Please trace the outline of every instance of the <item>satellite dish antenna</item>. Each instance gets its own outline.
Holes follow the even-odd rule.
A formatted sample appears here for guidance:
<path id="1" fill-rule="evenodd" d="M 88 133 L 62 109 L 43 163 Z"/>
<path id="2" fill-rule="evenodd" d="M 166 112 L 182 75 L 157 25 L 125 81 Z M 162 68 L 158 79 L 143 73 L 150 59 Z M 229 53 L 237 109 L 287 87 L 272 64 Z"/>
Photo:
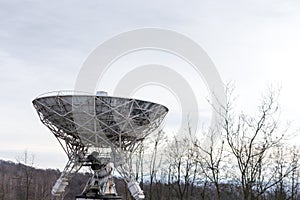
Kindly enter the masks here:
<path id="1" fill-rule="evenodd" d="M 55 196 L 61 196 L 64 192 L 70 180 L 82 167 L 86 166 L 92 168 L 93 174 L 87 183 L 81 195 L 76 196 L 76 200 L 91 199 L 122 199 L 117 194 L 113 180 L 112 173 L 114 167 L 125 181 L 132 196 L 137 200 L 145 198 L 144 194 L 135 178 L 129 163 L 131 156 L 139 145 L 148 135 L 159 127 L 168 111 L 166 107 L 157 103 L 129 98 L 124 98 L 108 96 L 106 92 L 100 91 L 95 95 L 83 92 L 67 91 L 58 91 L 44 94 L 33 100 L 33 104 L 43 124 L 49 128 L 62 146 L 69 159 L 61 175 L 52 188 L 52 194 Z"/>

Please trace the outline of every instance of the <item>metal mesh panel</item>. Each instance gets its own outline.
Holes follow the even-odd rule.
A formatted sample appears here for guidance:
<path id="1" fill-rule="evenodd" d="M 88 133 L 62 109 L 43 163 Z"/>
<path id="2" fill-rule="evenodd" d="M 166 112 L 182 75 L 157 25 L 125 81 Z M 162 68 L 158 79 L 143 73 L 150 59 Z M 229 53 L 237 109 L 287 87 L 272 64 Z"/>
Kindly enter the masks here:
<path id="1" fill-rule="evenodd" d="M 43 96 L 39 97 L 33 101 L 33 103 L 42 121 L 54 134 L 57 137 L 64 140 L 71 145 L 84 146 L 106 147 L 111 146 L 123 149 L 129 148 L 137 141 L 143 140 L 146 136 L 158 127 L 168 111 L 168 109 L 162 105 L 146 101 L 127 98 L 123 98 L 104 96 L 99 96 L 83 94 L 65 94 L 57 93 L 57 95 Z"/>

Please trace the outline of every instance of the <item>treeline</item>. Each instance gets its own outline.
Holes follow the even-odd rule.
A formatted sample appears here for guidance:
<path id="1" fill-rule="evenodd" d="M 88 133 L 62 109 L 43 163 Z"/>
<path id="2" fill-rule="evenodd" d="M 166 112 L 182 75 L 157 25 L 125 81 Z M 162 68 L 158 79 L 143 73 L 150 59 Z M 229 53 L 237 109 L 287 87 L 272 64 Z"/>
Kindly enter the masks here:
<path id="1" fill-rule="evenodd" d="M 298 135 L 300 131 L 292 131 L 289 126 L 280 121 L 280 111 L 278 103 L 278 92 L 271 90 L 263 97 L 254 114 L 247 114 L 243 112 L 237 112 L 232 88 L 227 87 L 227 101 L 225 105 L 213 106 L 221 121 L 217 126 L 203 134 L 206 138 L 199 140 L 195 135 L 193 128 L 188 125 L 186 132 L 180 133 L 172 138 L 168 137 L 161 131 L 145 142 L 140 146 L 136 154 L 132 155 L 135 165 L 131 165 L 136 173 L 136 177 L 142 182 L 148 182 L 144 186 L 148 199 L 154 200 L 159 199 L 211 199 L 215 200 L 226 199 L 257 200 L 293 200 L 300 199 L 299 183 L 300 171 L 299 166 L 300 150 L 298 145 L 292 145 L 291 141 Z"/>
<path id="2" fill-rule="evenodd" d="M 56 180 L 60 175 L 61 171 L 50 169 L 37 169 L 28 165 L 0 160 L 0 200 L 55 200 L 56 198 L 51 195 L 51 190 Z M 76 195 L 81 193 L 90 175 L 90 174 L 77 173 L 70 182 L 70 185 L 66 189 L 63 199 L 66 200 L 74 200 Z M 152 189 L 156 192 L 152 196 L 153 199 L 178 199 L 175 191 L 172 188 L 177 186 L 173 185 L 163 184 L 158 181 Z M 212 200 L 214 191 L 208 184 L 204 187 L 206 188 L 198 187 L 191 188 L 191 195 L 193 198 L 188 199 L 198 199 L 202 196 Z M 115 181 L 118 193 L 120 195 L 125 199 L 132 199 L 125 183 L 122 179 L 117 179 L 116 177 Z M 149 182 L 142 184 L 146 194 L 150 192 Z M 228 197 L 233 195 L 224 195 Z M 230 190 L 227 191 L 231 194 Z M 228 186 L 224 186 L 225 189 Z"/>
<path id="3" fill-rule="evenodd" d="M 57 200 L 62 198 L 54 198 L 51 194 L 52 187 L 60 174 L 60 170 L 46 169 L 37 169 L 20 163 L 16 163 L 0 160 L 0 200 Z M 218 195 L 216 189 L 215 184 L 206 178 L 200 180 L 198 177 L 197 180 L 190 179 L 180 183 L 173 178 L 173 183 L 162 182 L 156 175 L 154 182 L 150 184 L 150 180 L 145 180 L 141 185 L 146 195 L 146 199 L 161 200 L 176 200 L 180 199 L 189 200 L 199 200 L 203 199 L 212 200 L 218 199 Z M 74 176 L 66 190 L 63 200 L 74 200 L 76 195 L 81 193 L 90 175 L 79 173 Z M 239 199 L 243 199 L 243 195 L 241 192 L 241 187 L 235 183 L 219 183 L 220 199 L 226 200 Z M 282 189 L 280 185 L 274 187 L 271 191 L 265 194 L 263 199 L 277 200 L 296 199 L 300 199 L 298 187 L 294 189 L 297 194 L 292 198 L 288 188 L 289 186 L 284 184 Z M 132 200 L 125 184 L 123 180 L 119 179 L 115 179 L 118 194 L 122 196 L 124 200 Z M 256 199 L 253 196 L 251 199 Z"/>
<path id="4" fill-rule="evenodd" d="M 60 175 L 60 171 L 51 169 L 37 169 L 33 167 L 19 163 L 9 162 L 0 160 L 0 200 L 55 200 L 51 195 L 51 190 L 56 180 Z M 86 183 L 87 179 L 87 176 L 79 173 L 74 178 L 67 189 L 64 199 L 69 200 L 74 200 L 75 195 L 80 194 L 82 189 Z"/>
<path id="5" fill-rule="evenodd" d="M 159 131 L 139 145 L 131 156 L 132 160 L 130 167 L 135 175 L 145 193 L 147 200 L 230 200 L 234 199 L 245 200 L 300 200 L 300 165 L 299 161 L 300 155 L 299 146 L 292 146 L 288 140 L 292 140 L 299 132 L 293 132 L 279 120 L 280 115 L 276 91 L 270 91 L 263 97 L 256 113 L 252 115 L 243 112 L 237 113 L 232 90 L 227 87 L 227 100 L 226 105 L 217 106 L 213 105 L 220 118 L 220 123 L 212 130 L 207 131 L 205 140 L 200 140 L 194 136 L 193 127 L 187 126 L 187 131 L 173 137 L 168 136 L 163 131 Z M 18 164 L 0 161 L 0 200 L 55 200 L 51 195 L 51 189 L 60 174 L 58 170 L 44 169 L 35 169 L 25 153 L 24 157 Z M 73 200 L 76 195 L 81 193 L 89 175 L 79 173 L 71 181 L 64 196 L 64 200 Z M 124 200 L 130 200 L 131 198 L 126 185 L 121 179 L 115 179 L 117 190 Z"/>

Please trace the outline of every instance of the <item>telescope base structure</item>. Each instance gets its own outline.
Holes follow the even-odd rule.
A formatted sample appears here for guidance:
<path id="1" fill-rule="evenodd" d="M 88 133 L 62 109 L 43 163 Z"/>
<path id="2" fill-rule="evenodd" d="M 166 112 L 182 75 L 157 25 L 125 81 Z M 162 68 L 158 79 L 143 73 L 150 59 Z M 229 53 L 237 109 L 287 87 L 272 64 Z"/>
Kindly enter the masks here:
<path id="1" fill-rule="evenodd" d="M 112 153 L 112 160 L 115 166 L 114 165 L 115 168 L 122 177 L 126 183 L 129 191 L 130 191 L 132 197 L 136 200 L 143 200 L 146 198 L 145 197 L 144 193 L 139 184 L 135 178 L 135 174 L 132 171 L 128 165 L 126 161 L 127 159 L 127 161 L 131 159 L 129 154 L 127 155 L 126 155 L 119 149 L 114 149 L 114 150 Z"/>
<path id="2" fill-rule="evenodd" d="M 88 181 L 81 195 L 76 196 L 76 200 L 89 199 L 89 200 L 94 199 L 100 200 L 119 199 L 123 199 L 119 196 L 118 196 L 115 188 L 115 184 L 113 180 L 112 174 L 113 168 L 107 157 L 99 157 L 97 152 L 93 152 L 93 153 L 87 156 L 86 158 L 82 160 L 83 164 L 83 166 L 88 166 L 92 169 L 93 173 L 89 180 Z"/>
<path id="3" fill-rule="evenodd" d="M 68 156 L 69 160 L 66 167 L 52 189 L 52 194 L 58 197 L 63 196 L 65 189 L 74 175 L 84 166 L 88 166 L 93 170 L 93 174 L 86 186 L 81 195 L 77 196 L 75 200 L 88 199 L 120 199 L 117 195 L 113 181 L 112 173 L 112 167 L 116 169 L 127 184 L 128 189 L 135 200 L 141 200 L 146 198 L 138 183 L 133 172 L 131 162 L 131 154 L 135 152 L 140 143 L 155 130 L 159 127 L 169 109 L 164 106 L 156 103 L 130 98 L 112 97 L 101 94 L 97 95 L 73 91 L 60 91 L 52 93 L 44 94 L 33 100 L 33 104 L 37 111 L 42 123 L 50 129 L 61 145 Z M 111 157 L 106 159 L 106 157 L 99 157 L 99 153 L 102 151 L 112 151 Z M 91 155 L 85 156 L 94 149 Z M 109 166 L 111 161 L 113 166 Z"/>
<path id="4" fill-rule="evenodd" d="M 55 184 L 52 188 L 51 194 L 56 197 L 64 195 L 65 189 L 74 175 L 78 172 L 81 167 L 81 164 L 77 162 L 75 156 L 70 156 L 69 161 L 68 161 L 64 170 L 61 174 L 61 175 L 57 180 Z"/>
<path id="5" fill-rule="evenodd" d="M 75 200 L 122 200 L 122 197 L 121 196 L 109 195 L 99 195 L 95 197 L 89 197 L 81 195 L 77 195 Z"/>

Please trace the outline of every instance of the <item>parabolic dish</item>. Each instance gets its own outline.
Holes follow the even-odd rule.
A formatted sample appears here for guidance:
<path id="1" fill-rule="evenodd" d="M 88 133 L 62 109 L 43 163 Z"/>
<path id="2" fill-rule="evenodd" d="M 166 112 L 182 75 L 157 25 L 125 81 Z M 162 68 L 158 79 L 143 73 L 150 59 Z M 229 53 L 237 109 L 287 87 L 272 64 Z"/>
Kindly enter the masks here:
<path id="1" fill-rule="evenodd" d="M 124 98 L 108 96 L 100 96 L 81 93 L 57 92 L 41 96 L 32 101 L 42 122 L 53 132 L 55 136 L 66 141 L 69 145 L 103 147 L 107 147 L 111 146 L 118 147 L 125 149 L 134 143 L 143 139 L 160 125 L 168 110 L 165 106 L 156 103 L 129 98 Z"/>

